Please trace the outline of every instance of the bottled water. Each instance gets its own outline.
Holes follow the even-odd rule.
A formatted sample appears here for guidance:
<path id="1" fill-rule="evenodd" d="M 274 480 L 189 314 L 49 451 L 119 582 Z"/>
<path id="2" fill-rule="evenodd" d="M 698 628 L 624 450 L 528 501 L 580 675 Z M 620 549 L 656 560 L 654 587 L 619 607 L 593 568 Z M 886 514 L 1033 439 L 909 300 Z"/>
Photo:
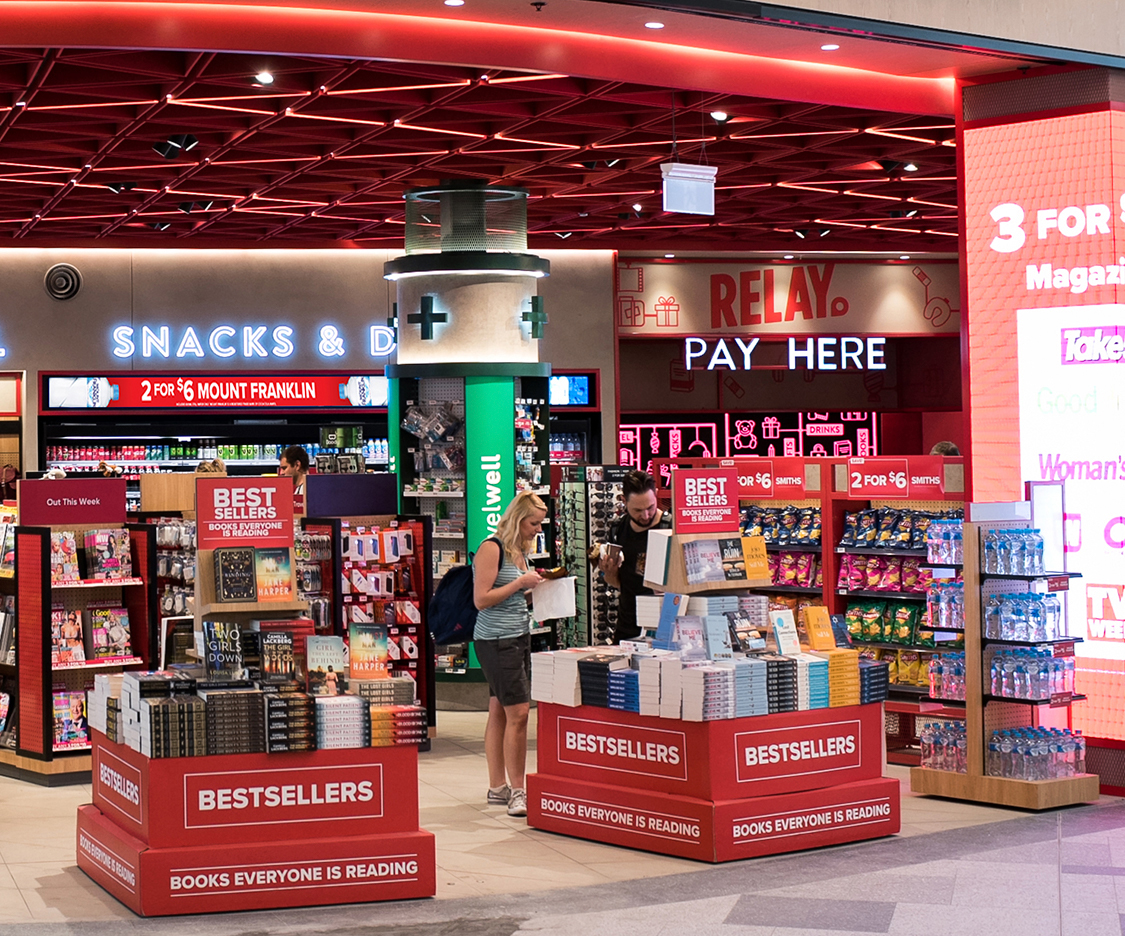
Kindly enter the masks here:
<path id="1" fill-rule="evenodd" d="M 986 771 L 987 775 L 997 777 L 1002 776 L 1002 772 L 1000 746 L 1000 732 L 994 731 L 988 745 L 986 764 Z"/>
<path id="2" fill-rule="evenodd" d="M 1008 574 L 1018 575 L 1025 574 L 1026 550 L 1025 552 L 1024 530 L 1011 530 L 1009 534 L 1008 567 Z"/>
<path id="3" fill-rule="evenodd" d="M 934 759 L 934 731 L 933 726 L 929 724 L 925 724 L 919 734 L 919 739 L 921 754 L 921 766 L 935 768 Z"/>
<path id="4" fill-rule="evenodd" d="M 931 698 L 936 698 L 940 697 L 942 688 L 943 670 L 941 654 L 931 657 L 929 664 L 929 694 Z"/>
<path id="5" fill-rule="evenodd" d="M 984 535 L 983 550 L 983 570 L 987 573 L 999 573 L 997 552 L 998 532 L 995 530 L 986 530 Z"/>
<path id="6" fill-rule="evenodd" d="M 995 570 L 997 574 L 1005 574 L 1009 573 L 1011 567 L 1009 562 L 1010 548 L 1010 540 L 1008 534 L 1002 531 L 996 531 L 997 542 L 996 543 L 996 568 Z"/>
<path id="7" fill-rule="evenodd" d="M 1081 731 L 1074 731 L 1074 737 L 1076 746 L 1076 750 L 1074 764 L 1074 773 L 1083 775 L 1086 771 L 1086 753 L 1087 747 L 1085 738 L 1082 735 Z"/>
<path id="8" fill-rule="evenodd" d="M 1000 614 L 1001 598 L 996 595 L 989 595 L 986 601 L 984 623 L 984 635 L 986 639 L 1001 639 L 1001 621 Z"/>
<path id="9" fill-rule="evenodd" d="M 1026 603 L 1026 610 L 1027 626 L 1029 635 L 1028 640 L 1039 641 L 1047 640 L 1046 614 L 1043 601 L 1036 595 Z"/>
<path id="10" fill-rule="evenodd" d="M 1062 608 L 1060 600 L 1055 593 L 1047 592 L 1042 598 L 1045 615 L 1045 631 L 1049 640 L 1057 639 L 1062 636 L 1061 627 Z"/>
<path id="11" fill-rule="evenodd" d="M 963 527 L 961 521 L 951 521 L 949 525 L 950 529 L 950 561 L 955 564 L 962 564 L 964 559 L 963 542 Z"/>
<path id="12" fill-rule="evenodd" d="M 1029 531 L 1030 535 L 1031 552 L 1032 560 L 1031 566 L 1028 570 L 1029 574 L 1040 574 L 1045 572 L 1044 557 L 1044 539 L 1039 529 L 1033 529 Z"/>

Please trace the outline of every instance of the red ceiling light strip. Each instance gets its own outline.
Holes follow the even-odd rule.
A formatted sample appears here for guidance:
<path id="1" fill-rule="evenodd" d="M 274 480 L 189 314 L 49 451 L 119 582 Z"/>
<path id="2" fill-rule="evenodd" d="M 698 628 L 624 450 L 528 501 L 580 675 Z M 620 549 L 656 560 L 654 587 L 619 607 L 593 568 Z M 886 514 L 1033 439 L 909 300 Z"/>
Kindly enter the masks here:
<path id="1" fill-rule="evenodd" d="M 801 183 L 777 182 L 777 188 L 791 189 L 837 195 L 841 193 L 838 190 Z"/>
<path id="2" fill-rule="evenodd" d="M 166 102 L 170 105 L 178 105 L 200 109 L 213 110 L 228 112 L 250 114 L 264 116 L 276 116 L 278 112 L 274 110 L 267 110 L 259 108 L 251 108 L 230 106 L 211 103 L 197 103 L 183 99 L 177 99 L 169 98 Z"/>
<path id="3" fill-rule="evenodd" d="M 588 147 L 592 150 L 617 149 L 626 149 L 645 146 L 684 145 L 698 143 L 712 143 L 718 138 L 714 136 L 707 136 L 698 138 L 670 139 L 645 142 L 620 142 L 601 144 L 594 144 Z"/>
<path id="4" fill-rule="evenodd" d="M 392 123 L 395 128 L 409 129 L 427 132 L 451 135 L 483 140 L 489 139 L 489 135 L 464 131 L 453 130 L 406 123 L 396 120 Z"/>
<path id="5" fill-rule="evenodd" d="M 356 89 L 336 89 L 323 92 L 327 96 L 343 96 L 386 93 L 394 92 L 462 87 L 471 85 L 472 81 L 468 79 L 449 82 L 417 84 L 413 85 L 375 87 Z M 496 81 L 489 83 L 500 83 Z"/>
<path id="6" fill-rule="evenodd" d="M 497 133 L 493 135 L 493 139 L 509 142 L 525 143 L 537 146 L 568 150 L 580 150 L 584 148 L 580 145 L 560 143 L 515 137 L 511 136 L 506 136 L 501 133 Z M 505 152 L 515 152 L 520 150 L 506 150 Z"/>
<path id="7" fill-rule="evenodd" d="M 909 197 L 905 200 L 909 203 L 925 205 L 943 208 L 947 209 L 956 210 L 958 206 L 950 204 L 926 200 L 914 197 Z"/>
<path id="8" fill-rule="evenodd" d="M 927 138 L 885 130 L 874 128 L 866 128 L 864 133 L 872 135 L 891 138 L 898 139 L 930 145 L 938 145 L 938 141 Z"/>
<path id="9" fill-rule="evenodd" d="M 293 111 L 291 108 L 287 107 L 284 112 L 286 117 L 329 122 L 355 124 L 360 125 L 382 127 L 387 126 L 387 122 L 338 116 L 320 115 L 316 115 Z"/>
<path id="10" fill-rule="evenodd" d="M 847 195 L 882 200 L 899 202 L 903 200 L 900 196 L 889 196 L 860 192 L 850 189 L 845 189 L 842 194 Z"/>
<path id="11" fill-rule="evenodd" d="M 810 131 L 764 134 L 731 134 L 728 139 L 735 140 L 763 139 L 820 136 L 843 135 L 853 135 L 861 132 L 858 128 L 833 131 Z"/>
<path id="12" fill-rule="evenodd" d="M 515 76 L 503 78 L 492 78 L 487 83 L 491 85 L 502 84 L 519 83 L 549 80 L 565 79 L 571 76 L 563 74 L 543 74 L 539 75 Z"/>

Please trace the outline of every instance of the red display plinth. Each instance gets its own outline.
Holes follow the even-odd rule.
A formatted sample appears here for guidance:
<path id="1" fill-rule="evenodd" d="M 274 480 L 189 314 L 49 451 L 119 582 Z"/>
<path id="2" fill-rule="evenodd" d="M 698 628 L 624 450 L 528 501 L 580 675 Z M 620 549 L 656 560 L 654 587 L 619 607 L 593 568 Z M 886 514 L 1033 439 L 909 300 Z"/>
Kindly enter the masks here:
<path id="1" fill-rule="evenodd" d="M 541 702 L 538 707 L 538 769 L 544 774 L 714 801 L 788 793 L 881 777 L 883 729 L 881 705 L 864 705 L 697 723 L 648 717 L 621 711 L 589 706 L 567 707 Z"/>
<path id="2" fill-rule="evenodd" d="M 882 777 L 882 706 L 877 704 L 699 723 L 666 720 L 595 707 L 570 708 L 540 702 L 538 772 L 528 776 L 529 825 L 546 830 L 617 845 L 712 862 L 735 860 L 891 835 L 900 830 L 899 782 Z"/>
<path id="3" fill-rule="evenodd" d="M 124 831 L 153 847 L 208 846 L 352 835 L 369 835 L 418 831 L 417 747 L 411 746 L 151 759 L 94 731 L 92 782 L 94 804 Z"/>
<path id="4" fill-rule="evenodd" d="M 845 843 L 894 834 L 900 830 L 899 781 L 881 778 L 797 793 L 713 802 L 536 773 L 528 776 L 529 824 L 537 828 L 626 847 L 712 862 L 722 862 Z"/>
<path id="5" fill-rule="evenodd" d="M 77 864 L 96 882 L 140 915 L 149 916 L 350 903 L 429 897 L 436 893 L 433 835 L 418 828 L 417 748 L 410 746 L 282 753 L 151 759 L 94 731 L 93 736 L 93 804 L 78 809 Z"/>
<path id="6" fill-rule="evenodd" d="M 77 864 L 86 874 L 133 911 L 145 917 L 393 900 L 433 896 L 436 890 L 433 835 L 424 831 L 266 842 L 213 848 L 199 847 L 152 848 L 122 830 L 93 805 L 79 807 L 77 833 Z"/>

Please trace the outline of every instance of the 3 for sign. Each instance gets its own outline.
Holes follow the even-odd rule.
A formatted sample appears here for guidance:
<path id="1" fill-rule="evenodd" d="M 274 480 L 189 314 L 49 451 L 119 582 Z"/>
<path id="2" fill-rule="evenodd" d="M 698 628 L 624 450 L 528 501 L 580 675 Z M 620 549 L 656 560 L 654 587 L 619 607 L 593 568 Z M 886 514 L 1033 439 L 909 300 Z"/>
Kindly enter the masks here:
<path id="1" fill-rule="evenodd" d="M 1113 213 L 1107 204 L 1091 204 L 1040 208 L 1035 211 L 1035 230 L 1038 241 L 1048 240 L 1054 232 L 1071 239 L 1084 233 L 1089 236 L 1111 235 L 1110 220 Z M 1027 216 L 1023 207 L 1017 203 L 1007 202 L 993 206 L 989 216 L 997 226 L 997 232 L 990 244 L 992 250 L 1001 253 L 1012 253 L 1018 250 L 1025 244 L 1027 237 L 1024 225 Z M 1125 223 L 1125 193 L 1120 198 L 1121 213 L 1120 218 Z"/>

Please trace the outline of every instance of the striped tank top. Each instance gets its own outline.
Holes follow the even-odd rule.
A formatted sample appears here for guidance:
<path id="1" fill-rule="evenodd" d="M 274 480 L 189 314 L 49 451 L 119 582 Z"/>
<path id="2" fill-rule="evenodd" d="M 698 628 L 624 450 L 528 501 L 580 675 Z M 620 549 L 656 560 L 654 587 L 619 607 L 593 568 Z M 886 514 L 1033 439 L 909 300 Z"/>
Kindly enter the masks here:
<path id="1" fill-rule="evenodd" d="M 525 592 L 519 591 L 497 605 L 478 611 L 474 633 L 474 639 L 484 639 L 489 640 L 516 637 L 528 633 L 530 617 Z M 525 572 L 513 564 L 508 554 L 503 554 L 503 563 L 499 570 L 493 588 L 500 587 L 512 583 Z"/>

